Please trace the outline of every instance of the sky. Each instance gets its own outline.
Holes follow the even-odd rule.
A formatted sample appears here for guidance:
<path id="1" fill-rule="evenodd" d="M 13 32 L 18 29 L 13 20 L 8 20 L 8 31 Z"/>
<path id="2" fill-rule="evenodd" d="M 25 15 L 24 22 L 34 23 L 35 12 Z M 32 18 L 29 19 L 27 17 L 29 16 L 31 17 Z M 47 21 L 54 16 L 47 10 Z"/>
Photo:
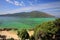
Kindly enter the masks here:
<path id="1" fill-rule="evenodd" d="M 48 13 L 55 16 L 60 17 L 60 0 L 0 0 L 0 15 L 3 14 L 11 14 L 21 12 L 26 12 L 35 11 L 39 11 L 43 12 Z"/>

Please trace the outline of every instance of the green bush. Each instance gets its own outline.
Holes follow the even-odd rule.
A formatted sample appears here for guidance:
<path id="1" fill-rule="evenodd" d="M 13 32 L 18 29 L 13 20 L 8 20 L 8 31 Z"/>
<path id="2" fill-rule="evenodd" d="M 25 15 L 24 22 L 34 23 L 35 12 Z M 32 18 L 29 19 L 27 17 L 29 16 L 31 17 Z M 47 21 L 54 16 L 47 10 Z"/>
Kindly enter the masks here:
<path id="1" fill-rule="evenodd" d="M 60 17 L 58 20 L 57 18 L 54 22 L 56 26 L 60 28 Z"/>
<path id="2" fill-rule="evenodd" d="M 22 40 L 29 39 L 29 35 L 27 31 L 24 29 L 20 31 L 18 31 L 18 35 L 21 39 Z"/>
<path id="3" fill-rule="evenodd" d="M 14 40 L 14 38 L 8 38 L 10 39 L 6 39 L 9 40 Z"/>
<path id="4" fill-rule="evenodd" d="M 35 34 L 34 32 L 35 40 L 42 39 L 42 40 L 46 39 L 47 40 L 48 36 L 51 38 L 52 38 L 52 37 L 58 30 L 59 28 L 60 30 L 59 26 L 60 28 L 60 19 L 56 19 L 55 21 L 51 21 L 43 23 L 36 27 L 34 30 Z M 49 40 L 49 39 L 48 38 L 48 40 Z"/>
<path id="5" fill-rule="evenodd" d="M 32 36 L 31 35 L 30 40 L 35 40 L 35 38 L 36 37 Z"/>

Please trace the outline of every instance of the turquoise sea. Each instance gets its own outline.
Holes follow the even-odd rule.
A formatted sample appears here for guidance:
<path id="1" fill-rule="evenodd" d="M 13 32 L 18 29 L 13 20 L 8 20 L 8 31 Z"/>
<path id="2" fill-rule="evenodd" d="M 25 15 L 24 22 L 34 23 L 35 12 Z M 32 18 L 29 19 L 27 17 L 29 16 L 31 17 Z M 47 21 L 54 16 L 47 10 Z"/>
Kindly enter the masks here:
<path id="1" fill-rule="evenodd" d="M 0 19 L 0 28 L 16 28 L 21 29 L 19 28 L 24 28 L 28 29 L 29 28 L 33 28 L 38 25 L 44 22 L 48 21 L 55 20 L 55 18 L 23 18 L 17 17 L 13 17 L 1 16 Z"/>

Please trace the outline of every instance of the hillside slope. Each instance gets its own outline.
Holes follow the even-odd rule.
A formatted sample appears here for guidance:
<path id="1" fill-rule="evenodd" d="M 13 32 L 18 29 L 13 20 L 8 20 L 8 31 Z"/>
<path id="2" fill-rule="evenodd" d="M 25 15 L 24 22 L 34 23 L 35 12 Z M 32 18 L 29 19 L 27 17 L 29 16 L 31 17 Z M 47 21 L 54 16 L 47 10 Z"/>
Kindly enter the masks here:
<path id="1" fill-rule="evenodd" d="M 11 14 L 0 15 L 1 16 L 14 16 L 25 17 L 30 18 L 28 17 L 34 18 L 45 17 L 55 17 L 51 15 L 43 12 L 37 11 L 33 11 L 31 12 L 24 12 Z"/>

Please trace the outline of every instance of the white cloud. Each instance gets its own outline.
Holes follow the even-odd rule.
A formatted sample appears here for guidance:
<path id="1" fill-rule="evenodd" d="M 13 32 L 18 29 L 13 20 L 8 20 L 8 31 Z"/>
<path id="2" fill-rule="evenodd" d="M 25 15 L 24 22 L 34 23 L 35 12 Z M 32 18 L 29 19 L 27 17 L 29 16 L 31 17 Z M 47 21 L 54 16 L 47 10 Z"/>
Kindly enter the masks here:
<path id="1" fill-rule="evenodd" d="M 56 2 L 52 3 L 44 4 L 35 5 L 35 6 L 23 7 L 18 9 L 14 9 L 18 11 L 19 9 L 19 11 L 24 10 L 42 10 L 51 8 L 60 7 L 60 2 Z"/>
<path id="2" fill-rule="evenodd" d="M 14 1 L 14 4 L 17 6 L 19 6 L 20 3 L 18 1 Z"/>
<path id="3" fill-rule="evenodd" d="M 6 0 L 7 2 L 17 6 L 25 6 L 23 1 L 20 2 L 15 0 L 11 1 L 13 0 Z"/>
<path id="4" fill-rule="evenodd" d="M 19 2 L 18 1 L 14 1 L 14 5 L 19 6 L 25 6 L 24 2 L 23 1 Z"/>
<path id="5" fill-rule="evenodd" d="M 25 6 L 24 2 L 22 1 L 21 0 L 20 6 Z"/>
<path id="6" fill-rule="evenodd" d="M 11 0 L 6 0 L 8 2 Z"/>
<path id="7" fill-rule="evenodd" d="M 14 3 L 10 0 L 6 0 L 6 2 L 13 4 Z"/>

